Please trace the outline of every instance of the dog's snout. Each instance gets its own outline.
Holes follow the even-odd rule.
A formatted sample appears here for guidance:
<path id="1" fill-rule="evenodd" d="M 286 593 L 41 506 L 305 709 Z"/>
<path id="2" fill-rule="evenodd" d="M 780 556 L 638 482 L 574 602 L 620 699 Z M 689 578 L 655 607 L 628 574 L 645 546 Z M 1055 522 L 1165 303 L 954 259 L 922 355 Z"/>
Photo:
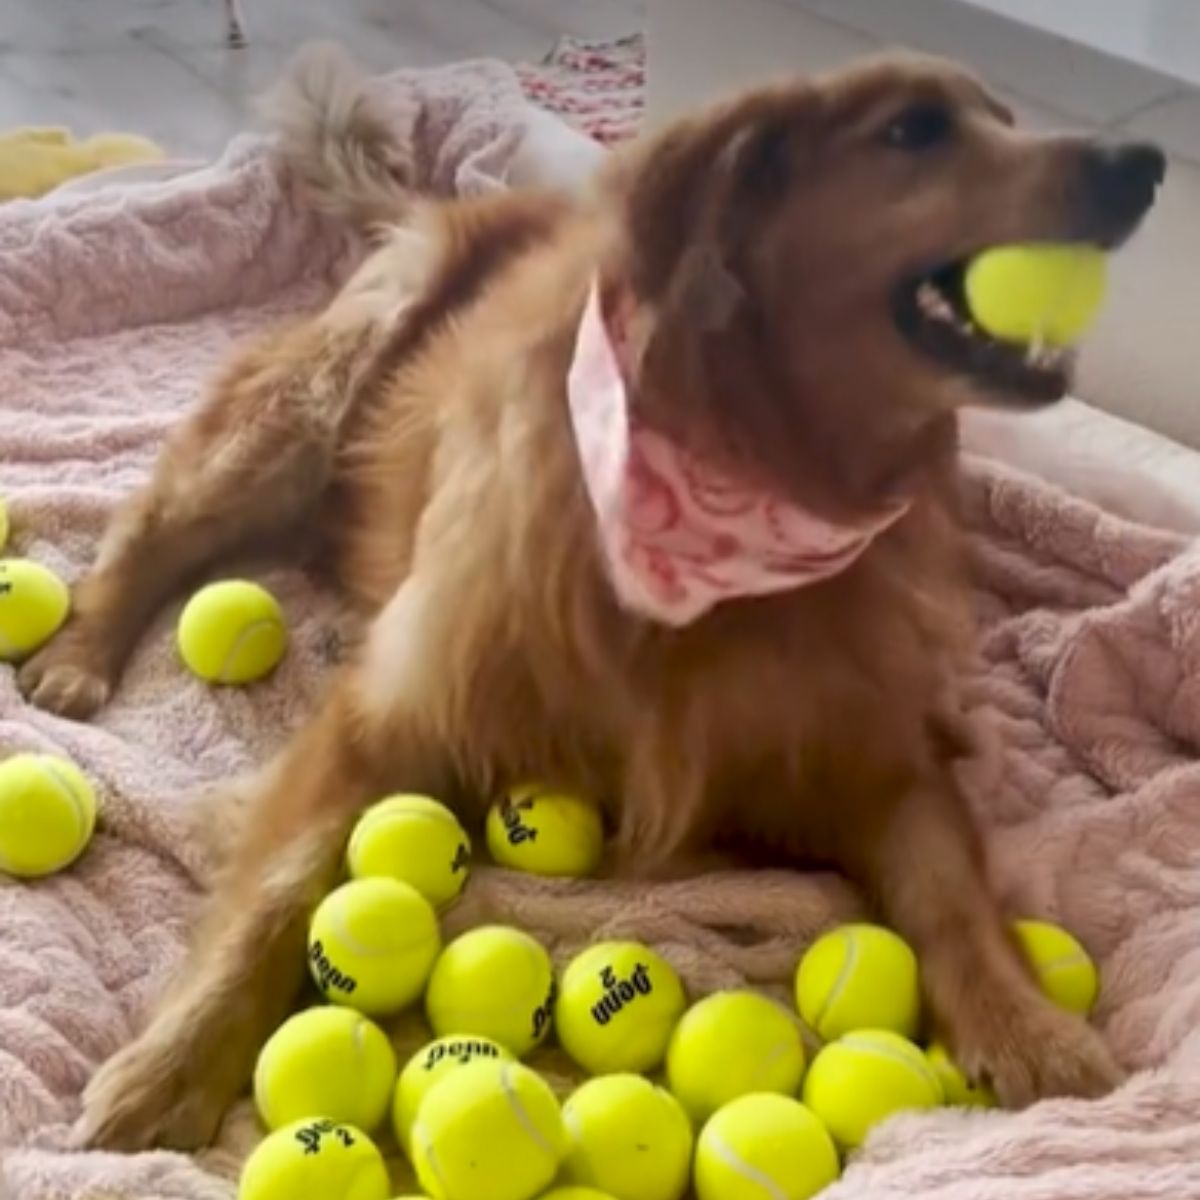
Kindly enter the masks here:
<path id="1" fill-rule="evenodd" d="M 1158 188 L 1166 174 L 1167 162 L 1164 153 L 1153 143 L 1106 144 L 1097 142 L 1088 146 L 1084 153 L 1082 172 L 1085 192 L 1089 206 L 1102 223 L 1111 226 L 1114 236 L 1121 236 L 1129 231 L 1151 206 Z"/>

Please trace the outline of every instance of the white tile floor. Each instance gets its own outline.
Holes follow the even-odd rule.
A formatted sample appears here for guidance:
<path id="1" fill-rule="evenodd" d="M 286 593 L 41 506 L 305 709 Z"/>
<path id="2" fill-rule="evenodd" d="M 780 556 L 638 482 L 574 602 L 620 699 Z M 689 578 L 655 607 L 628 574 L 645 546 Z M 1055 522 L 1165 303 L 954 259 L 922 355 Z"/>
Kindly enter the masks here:
<path id="1" fill-rule="evenodd" d="M 645 0 L 242 0 L 250 42 L 244 49 L 227 48 L 222 0 L 0 0 L 0 129 L 26 124 L 67 124 L 81 135 L 109 128 L 142 133 L 159 141 L 173 157 L 212 153 L 251 121 L 250 100 L 276 75 L 294 50 L 305 41 L 330 38 L 343 42 L 363 62 L 376 69 L 429 65 L 481 55 L 528 61 L 540 59 L 561 35 L 604 36 L 641 28 Z"/>

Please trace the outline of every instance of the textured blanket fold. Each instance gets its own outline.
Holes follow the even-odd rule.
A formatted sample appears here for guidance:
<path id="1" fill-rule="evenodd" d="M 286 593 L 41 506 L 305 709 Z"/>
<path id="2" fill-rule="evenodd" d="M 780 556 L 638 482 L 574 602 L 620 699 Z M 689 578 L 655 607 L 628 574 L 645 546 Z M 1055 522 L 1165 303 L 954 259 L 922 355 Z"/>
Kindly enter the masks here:
<path id="1" fill-rule="evenodd" d="M 967 694 L 984 746 L 963 781 L 987 831 L 996 881 L 1011 911 L 1057 918 L 1078 933 L 1102 963 L 1104 983 L 1097 1019 L 1133 1078 L 1101 1103 L 1051 1102 L 1019 1114 L 944 1111 L 884 1125 L 828 1196 L 978 1200 L 1116 1200 L 1200 1196 L 1200 549 L 1178 535 L 1132 525 L 994 462 L 966 459 L 963 492 L 983 630 L 982 655 Z M 294 635 L 292 651 L 274 679 L 247 691 L 213 691 L 180 672 L 172 644 L 173 608 L 150 630 L 115 701 L 90 725 L 62 721 L 23 704 L 8 668 L 0 669 L 0 756 L 22 749 L 65 752 L 91 774 L 103 799 L 103 825 L 92 849 L 69 873 L 35 884 L 0 884 L 0 1194 L 27 1200 L 230 1200 L 239 1159 L 258 1134 L 245 1102 L 229 1117 L 217 1148 L 193 1160 L 163 1152 L 131 1157 L 67 1152 L 67 1136 L 87 1074 L 126 1039 L 181 954 L 207 852 L 194 832 L 205 789 L 262 760 L 312 708 L 326 673 L 338 606 L 296 569 L 250 566 L 284 601 Z M 306 208 L 262 141 L 242 139 L 211 169 L 166 184 L 0 209 L 0 486 L 13 508 L 13 548 L 76 579 L 116 501 L 145 476 L 165 432 L 195 398 L 233 340 L 320 301 L 358 252 L 351 238 Z M 836 878 L 735 873 L 651 886 L 598 883 L 557 884 L 481 869 L 447 924 L 452 930 L 495 917 L 525 925 L 562 957 L 600 932 L 650 938 L 678 964 L 694 994 L 746 980 L 783 996 L 801 944 L 824 925 L 857 911 L 857 901 Z M 447 192 L 501 185 L 521 137 L 525 104 L 507 67 L 483 63 L 388 78 L 399 127 L 410 130 L 423 180 Z M 415 1025 L 398 1027 L 402 1046 L 421 1036 Z"/>

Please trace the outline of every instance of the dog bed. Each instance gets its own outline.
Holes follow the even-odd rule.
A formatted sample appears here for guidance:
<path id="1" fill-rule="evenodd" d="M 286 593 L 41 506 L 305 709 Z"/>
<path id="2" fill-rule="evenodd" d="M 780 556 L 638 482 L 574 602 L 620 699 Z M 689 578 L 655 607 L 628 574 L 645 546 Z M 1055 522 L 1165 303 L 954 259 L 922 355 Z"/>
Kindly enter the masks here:
<path id="1" fill-rule="evenodd" d="M 1185 533 L 1134 523 L 979 452 L 1000 438 L 980 426 L 963 463 L 963 493 L 983 637 L 968 695 L 982 750 L 964 769 L 964 785 L 986 829 L 994 880 L 1012 913 L 1045 916 L 1074 929 L 1101 963 L 1105 983 L 1096 1019 L 1132 1078 L 1102 1102 L 1050 1101 L 1022 1113 L 947 1111 L 899 1118 L 877 1130 L 828 1199 L 1095 1200 L 1200 1196 L 1200 548 Z M 46 750 L 72 756 L 97 783 L 104 815 L 93 849 L 69 872 L 36 884 L 0 884 L 0 1191 L 23 1200 L 230 1200 L 239 1162 L 258 1135 L 247 1101 L 234 1108 L 216 1147 L 194 1158 L 159 1152 L 128 1157 L 71 1151 L 70 1131 L 89 1072 L 125 1041 L 179 959 L 209 859 L 202 795 L 270 752 L 313 706 L 337 646 L 338 603 L 295 567 L 247 566 L 284 600 L 294 635 L 292 652 L 272 680 L 248 691 L 212 691 L 179 670 L 172 642 L 173 607 L 149 631 L 114 702 L 91 724 L 66 722 L 23 704 L 10 669 L 0 669 L 0 754 Z M 167 181 L 9 206 L 0 215 L 0 485 L 12 505 L 14 553 L 39 559 L 72 580 L 84 569 L 114 504 L 146 475 L 160 442 L 234 342 L 284 315 L 318 304 L 360 252 L 353 239 L 307 207 L 262 140 L 240 139 L 216 165 Z M 543 938 L 560 960 L 597 934 L 648 938 L 677 964 L 693 995 L 743 981 L 783 995 L 803 942 L 859 906 L 835 877 L 735 873 L 638 888 L 614 883 L 553 883 L 482 868 L 448 921 L 451 932 L 486 919 L 512 920 Z M 516 76 L 501 64 L 479 63 L 383 79 L 428 187 L 451 192 L 503 186 L 527 148 L 528 114 Z M 421 1036 L 411 1022 L 395 1031 L 403 1047 Z"/>

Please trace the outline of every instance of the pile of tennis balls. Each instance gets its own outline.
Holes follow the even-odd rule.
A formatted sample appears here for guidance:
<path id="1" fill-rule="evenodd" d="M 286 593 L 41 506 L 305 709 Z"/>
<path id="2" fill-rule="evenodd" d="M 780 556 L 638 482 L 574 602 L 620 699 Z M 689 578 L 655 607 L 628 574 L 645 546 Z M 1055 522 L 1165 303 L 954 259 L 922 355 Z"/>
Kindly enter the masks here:
<path id="1" fill-rule="evenodd" d="M 322 900 L 311 919 L 309 971 L 328 1004 L 301 1011 L 283 1024 L 263 1048 L 253 1079 L 257 1110 L 270 1132 L 244 1165 L 238 1200 L 385 1200 L 392 1193 L 378 1134 L 394 1137 L 425 1193 L 436 1200 L 679 1200 L 691 1190 L 701 1200 L 757 1200 L 761 1195 L 806 1200 L 839 1177 L 842 1162 L 879 1122 L 900 1111 L 994 1103 L 985 1089 L 970 1086 L 942 1046 L 917 1044 L 922 1022 L 917 959 L 903 939 L 881 926 L 852 923 L 832 930 L 809 947 L 796 969 L 795 1012 L 752 990 L 717 992 L 691 1005 L 674 968 L 649 946 L 628 940 L 591 945 L 556 973 L 547 949 L 522 930 L 498 925 L 472 929 L 443 946 L 437 913 L 462 894 L 471 864 L 471 841 L 451 811 L 427 796 L 393 796 L 368 809 L 350 838 L 346 856 L 348 880 Z M 489 813 L 486 838 L 494 860 L 546 875 L 586 875 L 597 868 L 604 849 L 600 813 L 579 798 L 532 786 L 513 789 Z M 1086 1014 L 1097 996 L 1096 969 L 1075 938 L 1044 922 L 1020 922 L 1015 929 L 1046 991 L 1059 1003 Z M 589 1079 L 564 1099 L 526 1062 L 551 1036 Z M 379 1021 L 421 1004 L 434 1038 L 401 1064 Z M 824 1043 L 808 1063 L 801 1022 Z"/>
<path id="2" fill-rule="evenodd" d="M 522 930 L 499 926 L 478 927 L 443 946 L 437 914 L 461 895 L 471 866 L 471 843 L 452 811 L 429 797 L 394 795 L 369 808 L 355 828 L 346 853 L 349 880 L 326 897 L 313 913 L 308 944 L 309 971 L 327 1002 L 286 1020 L 263 1048 L 253 1079 L 257 1109 L 270 1132 L 244 1165 L 239 1200 L 386 1200 L 392 1190 L 385 1161 L 372 1136 L 387 1124 L 429 1196 L 439 1200 L 679 1200 L 692 1187 L 699 1200 L 806 1199 L 837 1179 L 843 1156 L 859 1147 L 875 1124 L 900 1111 L 994 1103 L 986 1089 L 971 1086 L 941 1045 L 918 1046 L 921 1018 L 917 960 L 911 949 L 891 930 L 868 924 L 843 925 L 817 940 L 799 962 L 794 986 L 798 1015 L 823 1044 L 809 1064 L 796 1013 L 753 991 L 718 992 L 691 1005 L 673 967 L 648 945 L 605 941 L 585 949 L 557 977 L 547 949 Z M 96 796 L 84 775 L 65 758 L 20 753 L 0 764 L 0 872 L 32 878 L 66 867 L 83 851 L 96 823 Z M 196 675 L 215 684 L 245 684 L 270 673 L 287 650 L 286 622 L 276 599 L 256 584 L 234 579 L 200 589 L 184 608 L 177 631 L 181 658 Z M 603 859 L 604 828 L 598 809 L 578 797 L 531 785 L 511 789 L 489 812 L 485 837 L 493 860 L 512 869 L 566 878 L 591 875 Z M 67 588 L 49 569 L 26 559 L 0 560 L 0 660 L 21 661 L 59 629 L 70 609 Z M 1014 930 L 1045 990 L 1058 1004 L 1086 1015 L 1098 994 L 1095 966 L 1073 936 L 1045 922 L 1024 921 Z M 591 1077 L 562 1103 L 542 1077 L 520 1061 L 546 1041 L 553 1027 L 559 1046 Z M 392 1017 L 422 1002 L 434 1038 L 401 1066 L 377 1018 Z M 7 534 L 7 513 L 0 502 L 0 547 Z"/>

